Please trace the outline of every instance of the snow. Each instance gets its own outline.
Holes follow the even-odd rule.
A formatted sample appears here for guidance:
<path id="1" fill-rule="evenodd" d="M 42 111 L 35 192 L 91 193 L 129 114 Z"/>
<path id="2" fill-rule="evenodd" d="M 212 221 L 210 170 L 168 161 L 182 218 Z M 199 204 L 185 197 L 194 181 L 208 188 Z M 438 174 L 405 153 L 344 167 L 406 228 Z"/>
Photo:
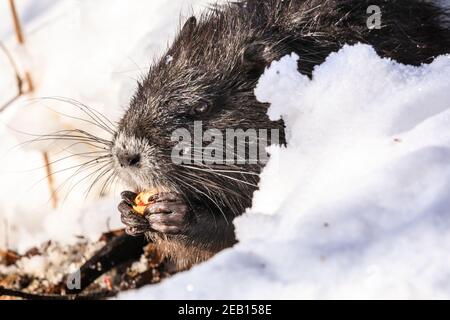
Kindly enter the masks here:
<path id="1" fill-rule="evenodd" d="M 61 246 L 55 242 L 46 242 L 35 248 L 32 252 L 28 252 L 26 256 L 22 257 L 14 264 L 8 266 L 0 265 L 0 274 L 11 274 L 31 277 L 35 277 L 27 288 L 39 287 L 40 283 L 49 283 L 54 285 L 58 285 L 62 281 L 66 275 L 75 273 L 86 260 L 87 258 L 91 256 L 103 246 L 106 244 L 102 241 L 98 242 L 90 242 L 86 239 L 79 239 L 78 243 L 69 246 L 65 245 Z"/>
<path id="2" fill-rule="evenodd" d="M 255 92 L 259 100 L 270 103 L 269 115 L 273 119 L 283 118 L 287 126 L 288 147 L 270 146 L 271 159 L 263 172 L 259 190 L 255 193 L 252 207 L 235 222 L 239 243 L 189 271 L 178 274 L 160 284 L 121 294 L 120 298 L 147 299 L 184 298 L 192 299 L 235 298 L 293 299 L 300 298 L 450 298 L 450 234 L 446 231 L 450 225 L 450 121 L 450 56 L 437 57 L 432 64 L 419 67 L 406 66 L 378 57 L 371 47 L 363 45 L 346 46 L 315 69 L 311 80 L 295 71 L 298 57 L 293 54 L 273 63 L 261 78 Z M 48 152 L 52 161 L 69 155 L 68 148 L 74 153 L 87 150 L 61 143 L 18 144 L 31 138 L 18 131 L 38 134 L 70 128 L 95 129 L 89 125 L 63 115 L 82 116 L 81 111 L 67 103 L 41 98 L 58 96 L 79 100 L 116 121 L 126 106 L 138 78 L 173 37 L 182 12 L 185 17 L 203 8 L 208 1 L 166 1 L 54 0 L 38 1 L 17 1 L 26 34 L 26 48 L 19 48 L 14 39 L 10 21 L 0 18 L 0 40 L 13 54 L 20 68 L 31 70 L 37 90 L 34 95 L 21 99 L 0 115 L 0 248 L 8 247 L 22 252 L 49 239 L 72 244 L 78 235 L 96 239 L 102 232 L 121 226 L 116 208 L 120 186 L 101 199 L 84 197 L 86 183 L 82 183 L 66 197 L 67 190 L 60 193 L 61 203 L 57 209 L 51 209 L 44 169 L 30 170 L 42 166 L 42 151 Z M 55 258 L 31 258 L 23 264 L 23 269 L 39 276 L 52 264 L 61 263 Z M 14 92 L 14 77 L 4 56 L 0 53 L 0 70 L 10 70 L 0 75 L 0 92 Z M 55 171 L 81 162 L 83 158 L 75 157 L 54 164 Z M 58 186 L 69 177 L 70 173 L 62 172 L 56 176 Z M 0 6 L 0 17 L 10 15 L 4 1 Z"/>
<path id="3" fill-rule="evenodd" d="M 450 56 L 439 57 L 432 64 L 420 67 L 404 66 L 390 60 L 379 58 L 371 47 L 364 45 L 346 46 L 315 69 L 311 80 L 295 71 L 298 57 L 293 54 L 273 63 L 261 78 L 255 93 L 259 100 L 272 103 L 268 113 L 273 120 L 283 118 L 287 124 L 288 147 L 271 147 L 272 157 L 263 172 L 259 190 L 255 194 L 252 208 L 243 216 L 235 220 L 239 244 L 219 254 L 210 261 L 174 277 L 162 284 L 123 294 L 122 298 L 236 299 L 355 298 L 449 298 L 450 236 L 447 229 L 450 225 L 450 96 Z"/>

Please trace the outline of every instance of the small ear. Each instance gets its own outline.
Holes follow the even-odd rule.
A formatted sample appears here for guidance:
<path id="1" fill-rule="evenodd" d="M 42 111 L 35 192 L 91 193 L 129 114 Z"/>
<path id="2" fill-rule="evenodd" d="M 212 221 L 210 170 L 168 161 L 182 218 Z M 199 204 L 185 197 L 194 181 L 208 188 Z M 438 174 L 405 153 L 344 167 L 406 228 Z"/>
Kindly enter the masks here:
<path id="1" fill-rule="evenodd" d="M 269 61 L 269 51 L 267 45 L 261 42 L 254 42 L 246 46 L 243 51 L 241 57 L 242 63 L 248 70 L 252 72 L 257 71 L 261 71 L 268 65 Z"/>
<path id="2" fill-rule="evenodd" d="M 184 24 L 182 28 L 181 27 L 180 35 L 182 36 L 186 36 L 192 33 L 195 27 L 196 27 L 197 21 L 195 17 L 193 16 L 191 16 Z"/>

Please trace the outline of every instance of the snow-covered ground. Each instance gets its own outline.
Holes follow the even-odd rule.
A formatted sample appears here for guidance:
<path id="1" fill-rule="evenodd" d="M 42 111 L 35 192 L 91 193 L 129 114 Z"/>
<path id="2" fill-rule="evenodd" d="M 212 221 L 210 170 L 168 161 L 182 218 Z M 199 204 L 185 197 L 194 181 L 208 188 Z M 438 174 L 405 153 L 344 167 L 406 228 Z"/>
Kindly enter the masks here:
<path id="1" fill-rule="evenodd" d="M 272 103 L 269 112 L 272 119 L 285 118 L 288 134 L 288 148 L 271 147 L 272 156 L 262 175 L 260 190 L 256 192 L 253 205 L 245 215 L 235 220 L 239 244 L 187 272 L 178 274 L 160 284 L 121 294 L 120 298 L 193 298 L 450 298 L 450 152 L 450 56 L 440 56 L 430 65 L 419 67 L 404 66 L 378 57 L 370 46 L 347 46 L 316 68 L 312 80 L 296 72 L 296 60 L 303 58 L 292 55 L 272 64 L 262 77 L 256 91 L 258 99 Z M 30 66 L 37 78 L 38 96 L 64 96 L 77 99 L 116 119 L 127 102 L 140 68 L 148 64 L 151 56 L 158 53 L 175 31 L 180 10 L 190 11 L 185 2 L 141 1 L 65 1 L 49 2 L 27 18 L 28 45 L 25 54 L 32 58 Z M 120 226 L 114 208 L 118 197 L 113 193 L 99 202 L 92 199 L 81 206 L 76 190 L 57 211 L 48 208 L 45 181 L 36 187 L 30 188 L 45 172 L 13 172 L 29 166 L 39 167 L 41 154 L 36 148 L 50 150 L 53 157 L 61 146 L 41 145 L 34 148 L 10 148 L 24 138 L 8 127 L 28 131 L 83 125 L 57 115 L 46 106 L 65 113 L 71 110 L 68 106 L 38 104 L 39 112 L 32 111 L 34 104 L 23 99 L 1 116 L 0 160 L 0 248 L 7 231 L 9 245 L 21 249 L 49 238 L 70 242 L 75 234 L 95 236 L 110 226 Z M 1 18 L 0 29 L 1 40 L 13 47 L 14 40 Z M 19 201 L 16 190 L 27 190 L 31 188 L 29 201 Z M 190 1 L 196 11 L 205 1 Z M 7 81 L 2 73 L 0 77 L 0 93 Z M 8 13 L 0 6 L 0 17 Z M 34 121 L 39 114 L 42 124 Z M 0 54 L 0 70 L 4 67 Z"/>

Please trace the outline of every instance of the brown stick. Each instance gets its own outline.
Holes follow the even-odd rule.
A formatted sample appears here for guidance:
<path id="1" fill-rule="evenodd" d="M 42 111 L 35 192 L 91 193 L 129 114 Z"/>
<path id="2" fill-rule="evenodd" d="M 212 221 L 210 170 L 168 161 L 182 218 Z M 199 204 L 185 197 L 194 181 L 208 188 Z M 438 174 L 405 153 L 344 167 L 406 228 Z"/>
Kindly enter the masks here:
<path id="1" fill-rule="evenodd" d="M 118 293 L 114 290 L 104 290 L 88 293 L 81 292 L 99 277 L 113 268 L 126 262 L 135 261 L 142 255 L 144 246 L 147 242 L 143 235 L 134 237 L 126 234 L 123 229 L 103 235 L 107 237 L 111 236 L 112 238 L 86 262 L 80 268 L 80 288 L 71 290 L 66 289 L 67 294 L 63 295 L 55 294 L 41 294 L 31 293 L 20 290 L 10 289 L 0 286 L 0 296 L 6 296 L 19 297 L 24 299 L 41 300 L 74 300 L 97 299 L 102 299 L 114 296 Z"/>
<path id="2" fill-rule="evenodd" d="M 12 15 L 15 32 L 19 44 L 23 46 L 25 43 L 25 39 L 20 21 L 15 4 L 14 0 L 9 0 L 10 7 Z M 34 87 L 31 75 L 28 71 L 25 71 L 25 78 L 28 84 L 28 90 L 27 92 L 29 93 L 34 91 Z"/>
<path id="3" fill-rule="evenodd" d="M 92 300 L 103 299 L 113 297 L 118 293 L 115 291 L 102 291 L 94 292 L 86 294 L 70 294 L 66 295 L 50 294 L 39 294 L 29 293 L 24 291 L 12 289 L 5 288 L 0 285 L 0 297 L 3 296 L 16 297 L 29 300 Z"/>
<path id="4" fill-rule="evenodd" d="M 114 267 L 119 265 L 128 261 L 137 261 L 143 252 L 143 248 L 146 243 L 145 237 L 142 235 L 134 237 L 123 232 L 111 240 L 98 251 L 87 261 L 80 267 L 80 288 L 66 291 L 70 294 L 77 294 L 81 292 L 99 277 L 110 270 Z"/>
<path id="5" fill-rule="evenodd" d="M 23 82 L 20 76 L 20 74 L 17 66 L 11 54 L 8 49 L 4 46 L 2 42 L 0 42 L 0 49 L 3 51 L 11 65 L 15 74 L 17 87 L 17 91 L 16 95 L 9 100 L 4 104 L 0 106 L 0 112 L 4 111 L 5 109 L 20 97 L 23 93 L 24 92 L 23 87 Z"/>
<path id="6" fill-rule="evenodd" d="M 29 93 L 33 92 L 35 88 L 34 89 L 34 84 L 32 80 L 32 78 L 30 72 L 26 71 L 25 72 L 25 78 L 27 82 L 28 86 L 28 90 L 27 93 Z"/>
<path id="7" fill-rule="evenodd" d="M 49 156 L 47 152 L 43 152 L 44 161 L 47 175 L 48 179 L 48 184 L 52 202 L 52 208 L 56 208 L 58 204 L 58 200 L 57 193 L 55 188 L 53 176 L 51 166 L 49 159 Z"/>
<path id="8" fill-rule="evenodd" d="M 43 155 L 47 174 L 48 179 L 49 191 L 51 195 L 52 203 L 52 208 L 57 208 L 58 200 L 53 178 L 51 167 L 50 165 L 48 153 L 44 151 Z M 14 0 L 9 0 L 10 7 L 13 19 L 14 26 L 17 39 L 20 45 L 24 46 L 25 40 L 20 21 L 15 5 Z M 28 85 L 27 92 L 25 93 L 32 93 L 35 89 L 31 74 L 29 71 L 25 70 L 24 73 L 24 77 Z M 19 92 L 17 96 L 8 101 L 6 105 L 0 109 L 2 112 L 9 104 L 13 102 L 24 93 L 22 87 L 22 83 L 20 77 L 18 77 L 19 88 Z M 17 70 L 14 63 L 12 59 L 9 59 L 13 62 L 13 66 L 15 69 L 17 75 Z"/>
<path id="9" fill-rule="evenodd" d="M 20 22 L 15 5 L 14 0 L 9 0 L 10 8 L 12 13 L 14 26 L 18 42 L 23 45 L 25 40 L 23 34 Z"/>

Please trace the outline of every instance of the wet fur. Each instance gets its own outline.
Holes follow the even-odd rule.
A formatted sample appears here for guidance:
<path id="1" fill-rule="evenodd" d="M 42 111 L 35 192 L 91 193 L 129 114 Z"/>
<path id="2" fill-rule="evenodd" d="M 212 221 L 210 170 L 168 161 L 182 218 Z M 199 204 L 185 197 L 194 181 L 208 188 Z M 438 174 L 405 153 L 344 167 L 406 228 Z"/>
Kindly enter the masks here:
<path id="1" fill-rule="evenodd" d="M 263 1 L 249 0 L 209 8 L 197 20 L 193 18 L 188 20 L 164 56 L 152 66 L 144 80 L 140 83 L 127 111 L 120 123 L 113 142 L 112 154 L 126 150 L 145 154 L 143 168 L 122 170 L 116 165 L 119 175 L 136 191 L 159 185 L 167 186 L 174 191 L 183 194 L 193 211 L 191 228 L 183 235 L 147 234 L 183 269 L 212 256 L 216 252 L 235 243 L 232 220 L 250 206 L 262 165 L 242 165 L 226 168 L 235 172 L 224 173 L 228 178 L 214 173 L 208 169 L 226 170 L 220 166 L 189 168 L 173 164 L 169 158 L 174 143 L 169 140 L 172 132 L 181 126 L 193 132 L 193 120 L 202 120 L 204 129 L 250 128 L 281 129 L 281 142 L 285 143 L 283 121 L 271 122 L 266 114 L 268 105 L 258 102 L 253 93 L 258 79 L 270 62 L 294 51 L 301 57 L 298 67 L 299 71 L 310 76 L 314 66 L 323 62 L 330 53 L 339 50 L 344 44 L 365 43 L 372 44 L 380 56 L 392 58 L 402 63 L 416 65 L 430 62 L 438 55 L 450 52 L 450 32 L 441 22 L 449 17 L 448 12 L 422 1 L 404 0 L 391 1 L 331 0 L 267 0 Z M 366 25 L 367 15 L 366 10 L 369 5 L 380 5 L 382 13 L 382 29 L 369 30 Z M 192 108 L 201 103 L 209 103 L 213 109 L 205 116 L 192 116 Z"/>

